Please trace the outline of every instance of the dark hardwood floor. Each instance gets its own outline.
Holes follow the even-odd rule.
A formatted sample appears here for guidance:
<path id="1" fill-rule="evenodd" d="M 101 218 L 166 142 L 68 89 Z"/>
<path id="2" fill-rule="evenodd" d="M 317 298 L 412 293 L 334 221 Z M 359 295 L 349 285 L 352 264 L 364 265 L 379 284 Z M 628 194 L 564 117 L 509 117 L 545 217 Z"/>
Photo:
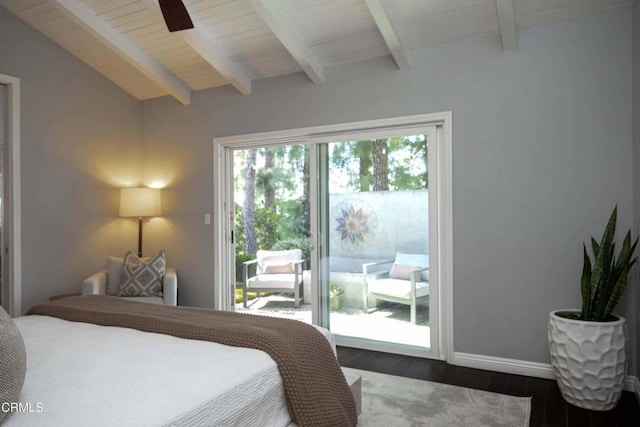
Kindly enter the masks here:
<path id="1" fill-rule="evenodd" d="M 615 409 L 607 412 L 589 411 L 567 404 L 562 397 L 555 381 L 523 376 L 455 366 L 440 361 L 344 347 L 338 347 L 338 358 L 342 366 L 400 376 L 449 384 L 517 396 L 532 396 L 531 426 L 607 427 L 640 426 L 640 404 L 633 393 L 624 391 L 620 401 Z"/>

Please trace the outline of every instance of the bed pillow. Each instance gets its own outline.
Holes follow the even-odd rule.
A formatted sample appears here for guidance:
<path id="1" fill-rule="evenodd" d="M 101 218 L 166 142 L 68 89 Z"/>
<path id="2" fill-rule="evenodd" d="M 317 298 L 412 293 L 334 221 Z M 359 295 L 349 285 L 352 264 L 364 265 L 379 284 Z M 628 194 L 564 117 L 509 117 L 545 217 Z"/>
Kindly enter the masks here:
<path id="1" fill-rule="evenodd" d="M 26 370 L 26 351 L 22 337 L 15 323 L 2 307 L 0 307 L 0 405 L 4 407 L 6 403 L 18 402 L 18 397 L 22 389 L 24 382 Z M 0 410 L 0 423 L 8 412 Z"/>
<path id="2" fill-rule="evenodd" d="M 157 254 L 147 260 L 141 259 L 129 251 L 124 257 L 123 264 L 119 277 L 120 281 L 118 289 L 114 294 L 115 296 L 126 297 L 163 296 L 162 290 L 163 288 L 162 281 L 165 274 L 166 262 L 165 252 L 161 251 Z"/>

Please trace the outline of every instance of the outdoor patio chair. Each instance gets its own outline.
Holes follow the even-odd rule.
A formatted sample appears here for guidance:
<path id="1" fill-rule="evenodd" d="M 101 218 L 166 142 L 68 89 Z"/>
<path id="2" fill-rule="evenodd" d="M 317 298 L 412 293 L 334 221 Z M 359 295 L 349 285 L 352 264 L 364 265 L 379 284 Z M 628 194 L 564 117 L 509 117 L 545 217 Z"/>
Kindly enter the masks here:
<path id="1" fill-rule="evenodd" d="M 363 304 L 366 312 L 369 312 L 368 301 L 369 296 L 382 300 L 403 304 L 410 305 L 411 323 L 416 324 L 416 308 L 418 303 L 428 302 L 429 294 L 429 256 L 421 254 L 408 254 L 397 252 L 395 260 L 390 260 L 363 264 Z"/>
<path id="2" fill-rule="evenodd" d="M 303 273 L 304 259 L 302 259 L 302 251 L 298 249 L 277 251 L 261 250 L 256 251 L 256 259 L 251 260 L 243 263 L 243 306 L 247 308 L 247 293 L 250 291 L 257 292 L 258 298 L 260 292 L 283 293 L 294 293 L 294 306 L 299 309 L 301 297 L 301 290 L 303 279 Z M 256 274 L 250 278 L 249 267 L 249 266 L 256 263 Z"/>

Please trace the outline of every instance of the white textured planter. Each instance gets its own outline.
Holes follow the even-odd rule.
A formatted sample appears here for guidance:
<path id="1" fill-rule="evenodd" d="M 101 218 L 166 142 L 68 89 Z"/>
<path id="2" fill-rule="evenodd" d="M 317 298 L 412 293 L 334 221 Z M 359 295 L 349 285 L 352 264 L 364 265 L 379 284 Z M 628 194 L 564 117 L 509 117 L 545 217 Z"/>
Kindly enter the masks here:
<path id="1" fill-rule="evenodd" d="M 561 312 L 579 312 L 579 310 L 557 310 L 550 313 L 549 329 L 548 333 L 551 362 L 561 393 L 568 403 L 586 409 L 603 411 L 614 409 L 621 395 L 628 366 L 627 352 L 628 334 L 625 319 L 616 315 L 618 320 L 610 322 L 596 322 L 568 319 L 555 314 Z"/>

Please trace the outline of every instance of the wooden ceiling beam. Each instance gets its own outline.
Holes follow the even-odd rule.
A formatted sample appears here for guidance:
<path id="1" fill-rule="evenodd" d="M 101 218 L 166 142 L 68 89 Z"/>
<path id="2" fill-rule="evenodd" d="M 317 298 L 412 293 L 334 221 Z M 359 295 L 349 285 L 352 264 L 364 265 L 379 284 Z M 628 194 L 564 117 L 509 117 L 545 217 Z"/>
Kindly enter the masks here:
<path id="1" fill-rule="evenodd" d="M 270 0 L 252 0 L 252 5 L 257 13 L 285 47 L 309 77 L 315 83 L 320 83 L 324 81 L 323 68 L 316 56 L 306 44 L 297 30 L 280 5 L 276 1 Z"/>
<path id="2" fill-rule="evenodd" d="M 251 92 L 251 79 L 236 66 L 220 48 L 215 45 L 202 31 L 198 29 L 196 24 L 196 28 L 170 33 L 173 35 L 180 37 L 220 74 L 226 79 L 243 95 L 249 95 Z M 143 0 L 149 9 L 162 16 L 161 10 L 157 0 Z"/>
<path id="3" fill-rule="evenodd" d="M 503 48 L 503 50 L 509 50 L 517 48 L 517 32 L 514 8 L 513 0 L 496 0 L 496 4 L 499 24 Z"/>
<path id="4" fill-rule="evenodd" d="M 403 70 L 410 68 L 408 53 L 401 41 L 385 7 L 382 0 L 366 0 L 366 3 L 373 17 L 375 22 L 387 45 L 399 69 Z"/>
<path id="5" fill-rule="evenodd" d="M 108 22 L 97 16 L 94 11 L 79 0 L 47 0 L 47 2 L 57 9 L 108 47 L 114 52 L 164 89 L 184 105 L 191 103 L 191 90 L 188 86 L 151 57 L 135 45 L 126 37 L 118 33 Z"/>

